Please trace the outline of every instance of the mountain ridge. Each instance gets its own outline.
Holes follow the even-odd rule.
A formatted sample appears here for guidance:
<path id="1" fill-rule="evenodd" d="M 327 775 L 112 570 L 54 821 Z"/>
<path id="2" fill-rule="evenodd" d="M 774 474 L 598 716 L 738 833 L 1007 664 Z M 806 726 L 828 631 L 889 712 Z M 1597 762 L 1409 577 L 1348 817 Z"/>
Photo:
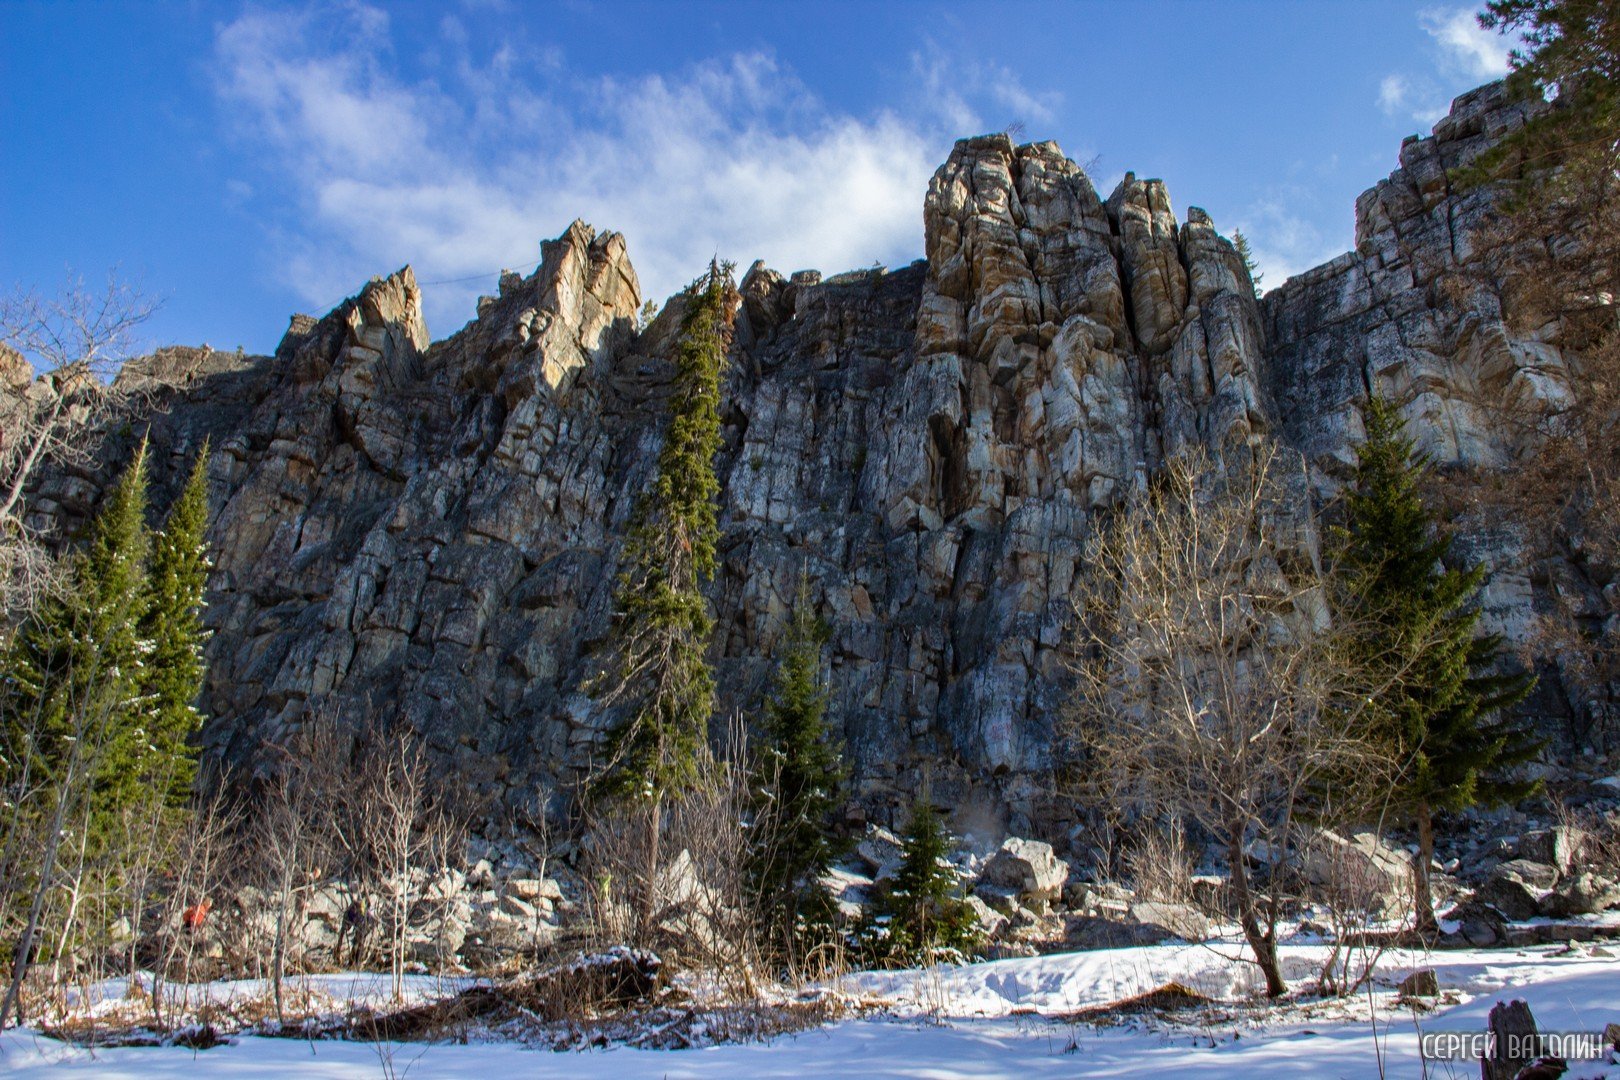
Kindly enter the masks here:
<path id="1" fill-rule="evenodd" d="M 1162 182 L 1127 176 L 1106 200 L 1052 142 L 1016 145 L 1004 134 L 959 140 L 924 198 L 926 258 L 896 271 L 782 275 L 757 263 L 747 271 L 723 414 L 721 570 L 713 584 L 722 715 L 756 705 L 801 574 L 830 625 L 831 707 L 854 765 L 857 814 L 884 821 L 927 777 L 936 799 L 1003 829 L 1060 838 L 1074 821 L 1044 780 L 1064 695 L 1074 590 L 1094 522 L 1172 455 L 1277 438 L 1306 456 L 1317 495 L 1331 492 L 1360 435 L 1356 404 L 1373 387 L 1400 402 L 1416 434 L 1443 467 L 1498 469 L 1526 450 L 1489 412 L 1492 397 L 1553 410 L 1569 357 L 1510 328 L 1498 297 L 1467 283 L 1471 236 L 1492 210 L 1491 191 L 1454 192 L 1445 177 L 1528 115 L 1498 82 L 1461 96 L 1430 136 L 1403 144 L 1400 168 L 1357 199 L 1357 248 L 1256 298 L 1241 258 L 1197 207 L 1178 221 Z M 29 494 L 34 521 L 67 531 L 90 507 L 139 428 L 149 429 L 158 491 L 172 489 L 203 438 L 212 438 L 215 566 L 209 609 L 208 747 L 235 762 L 267 769 L 274 746 L 313 715 L 385 713 L 413 726 L 468 786 L 491 795 L 510 823 L 561 812 L 612 719 L 584 691 L 608 630 L 623 526 L 655 459 L 678 300 L 639 329 L 640 289 L 623 237 L 577 222 L 543 249 L 533 274 L 509 274 L 456 334 L 431 342 L 411 268 L 375 280 L 324 317 L 296 316 L 272 358 L 170 349 L 123 376 L 165 385 L 96 475 L 47 470 Z M 1530 566 L 1511 524 L 1461 518 L 1462 547 L 1492 568 L 1483 599 L 1486 624 L 1525 644 L 1549 588 L 1596 600 L 1604 573 L 1578 561 Z M 1613 745 L 1606 704 L 1581 701 L 1554 676 L 1533 707 L 1565 751 Z M 1300 543 L 1314 544 L 1314 517 L 1301 490 Z"/>

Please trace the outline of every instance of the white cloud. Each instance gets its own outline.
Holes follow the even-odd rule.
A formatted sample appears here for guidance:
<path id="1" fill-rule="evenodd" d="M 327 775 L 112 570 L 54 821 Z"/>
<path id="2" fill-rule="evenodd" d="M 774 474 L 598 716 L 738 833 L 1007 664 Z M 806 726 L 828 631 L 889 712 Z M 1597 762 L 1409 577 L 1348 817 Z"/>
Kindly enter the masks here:
<path id="1" fill-rule="evenodd" d="M 986 133 L 1015 124 L 1046 123 L 1052 120 L 1062 98 L 1058 93 L 1031 91 L 1010 69 L 998 64 L 949 54 L 931 38 L 911 57 L 913 73 L 918 77 L 921 92 L 919 104 L 958 136 Z M 969 102 L 983 102 L 1001 111 L 1001 115 L 985 116 L 982 110 Z"/>
<path id="2" fill-rule="evenodd" d="M 1435 77 L 1396 73 L 1387 74 L 1379 83 L 1378 106 L 1387 116 L 1409 118 L 1429 127 L 1448 114 L 1451 94 L 1481 82 L 1499 78 L 1508 73 L 1511 42 L 1502 36 L 1479 26 L 1473 7 L 1423 9 L 1418 16 L 1418 22 L 1436 45 Z"/>
<path id="3" fill-rule="evenodd" d="M 1378 103 L 1380 109 L 1388 116 L 1414 120 L 1425 127 L 1430 127 L 1446 115 L 1449 109 L 1449 101 L 1434 80 L 1424 77 L 1414 79 L 1403 74 L 1393 73 L 1380 80 Z"/>
<path id="4" fill-rule="evenodd" d="M 1508 73 L 1510 43 L 1504 36 L 1479 26 L 1473 6 L 1452 9 L 1432 8 L 1420 13 L 1420 23 L 1440 47 L 1443 64 L 1449 69 L 1478 80 L 1498 79 Z"/>
<path id="5" fill-rule="evenodd" d="M 928 180 L 956 137 L 981 128 L 972 100 L 1037 121 L 1049 119 L 1054 98 L 1027 92 L 1005 71 L 970 66 L 915 116 L 880 110 L 862 118 L 833 111 L 769 54 L 749 53 L 714 59 L 669 75 L 582 79 L 555 48 L 505 45 L 495 56 L 473 56 L 449 34 L 438 42 L 451 58 L 409 82 L 392 71 L 385 15 L 350 5 L 344 27 L 316 26 L 307 14 L 251 11 L 218 31 L 219 89 L 244 141 L 291 186 L 302 213 L 274 242 L 282 274 L 311 307 L 334 303 L 372 275 L 410 261 L 425 282 L 489 273 L 491 280 L 426 288 L 429 322 L 440 335 L 469 316 L 475 292 L 489 289 L 500 266 L 525 269 L 538 262 L 538 241 L 559 235 L 574 217 L 624 233 L 646 296 L 660 300 L 688 281 L 713 252 L 745 266 L 758 256 L 782 271 L 811 267 L 834 271 L 882 262 L 893 266 L 922 254 L 921 205 Z"/>
<path id="6" fill-rule="evenodd" d="M 1400 74 L 1389 74 L 1381 81 L 1378 102 L 1381 109 L 1385 114 L 1393 116 L 1406 110 L 1410 92 L 1408 80 Z"/>
<path id="7" fill-rule="evenodd" d="M 1263 277 L 1262 287 L 1267 290 L 1279 287 L 1290 277 L 1329 261 L 1350 248 L 1349 236 L 1329 236 L 1301 211 L 1315 203 L 1312 191 L 1292 184 L 1273 189 L 1248 207 L 1233 224 L 1248 238 L 1253 257 Z"/>

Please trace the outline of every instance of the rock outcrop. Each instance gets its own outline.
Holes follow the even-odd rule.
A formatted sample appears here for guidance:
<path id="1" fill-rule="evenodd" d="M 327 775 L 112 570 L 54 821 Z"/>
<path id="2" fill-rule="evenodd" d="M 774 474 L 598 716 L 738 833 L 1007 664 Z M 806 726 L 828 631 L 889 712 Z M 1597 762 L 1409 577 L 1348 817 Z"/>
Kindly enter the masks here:
<path id="1" fill-rule="evenodd" d="M 1022 835 L 1061 836 L 1065 819 L 1043 797 L 1084 545 L 1097 519 L 1172 455 L 1199 446 L 1217 457 L 1270 434 L 1305 452 L 1328 491 L 1360 434 L 1355 404 L 1372 386 L 1395 398 L 1442 461 L 1493 467 L 1520 452 L 1480 404 L 1503 395 L 1556 403 L 1566 359 L 1544 344 L 1509 333 L 1493 297 L 1450 287 L 1491 194 L 1451 192 L 1445 174 L 1524 117 L 1497 85 L 1463 96 L 1431 136 L 1403 146 L 1402 168 L 1358 200 L 1358 248 L 1256 300 L 1243 261 L 1200 209 L 1178 221 L 1162 182 L 1127 176 L 1106 200 L 1052 142 L 1015 146 L 1004 134 L 961 140 L 931 182 L 924 206 L 927 259 L 896 271 L 783 275 L 756 264 L 740 283 L 744 302 L 726 388 L 721 567 L 713 588 L 722 713 L 756 706 L 801 575 L 830 627 L 831 693 L 866 813 L 881 821 L 927 770 L 935 799 Z M 209 747 L 232 760 L 268 768 L 271 748 L 314 715 L 388 714 L 413 726 L 469 787 L 489 792 L 514 822 L 557 808 L 590 763 L 612 718 L 585 691 L 609 630 L 621 537 L 658 450 L 678 301 L 638 334 L 639 287 L 622 238 L 577 223 L 544 249 L 532 275 L 507 274 L 464 329 L 431 343 L 410 269 L 376 281 L 322 319 L 296 318 L 273 358 L 210 356 L 148 417 L 162 491 L 211 437 L 216 569 L 210 599 Z M 1509 528 L 1479 525 L 1469 542 L 1496 566 L 1488 598 L 1492 623 L 1522 638 L 1542 572 L 1523 564 Z M 33 494 L 35 513 L 68 521 L 91 505 L 99 478 L 55 472 Z"/>

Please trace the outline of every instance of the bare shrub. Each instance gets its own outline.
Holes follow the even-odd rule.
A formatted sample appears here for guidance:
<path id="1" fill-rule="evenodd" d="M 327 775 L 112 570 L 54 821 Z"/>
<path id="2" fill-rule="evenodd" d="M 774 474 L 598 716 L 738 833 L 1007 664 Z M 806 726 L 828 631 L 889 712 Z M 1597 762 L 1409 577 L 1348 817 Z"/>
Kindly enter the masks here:
<path id="1" fill-rule="evenodd" d="M 1330 949 L 1319 973 L 1318 988 L 1321 993 L 1340 997 L 1354 994 L 1372 977 L 1387 941 L 1372 932 L 1376 923 L 1386 920 L 1404 920 L 1407 913 L 1402 906 L 1390 909 L 1391 877 L 1364 850 L 1328 832 L 1308 830 L 1299 839 L 1308 871 L 1300 875 L 1303 898 L 1316 904 L 1327 919 Z"/>
<path id="2" fill-rule="evenodd" d="M 1299 528 L 1297 510 L 1306 487 L 1302 463 L 1271 448 L 1234 449 L 1224 466 L 1195 453 L 1171 461 L 1140 501 L 1123 508 L 1091 546 L 1086 594 L 1081 598 L 1078 686 L 1068 726 L 1081 760 L 1070 771 L 1078 798 L 1178 816 L 1216 839 L 1224 856 L 1232 900 L 1244 937 L 1273 997 L 1286 992 L 1276 949 L 1281 890 L 1258 891 L 1249 869 L 1252 855 L 1272 877 L 1280 873 L 1295 822 L 1325 784 L 1371 784 L 1378 762 L 1358 723 L 1365 697 L 1332 630 L 1324 576 Z"/>
<path id="3" fill-rule="evenodd" d="M 260 785 L 244 838 L 252 854 L 243 861 L 245 907 L 241 920 L 258 941 L 245 942 L 247 954 L 266 953 L 278 1018 L 285 1014 L 281 988 L 289 970 L 307 967 L 315 960 L 307 948 L 313 903 L 342 906 L 333 942 L 321 943 L 334 963 L 361 963 L 374 941 L 390 972 L 393 998 L 401 998 L 406 966 L 425 957 L 442 967 L 456 951 L 448 936 L 453 906 L 462 902 L 459 873 L 471 808 L 453 801 L 418 738 L 408 730 L 367 723 L 347 727 L 328 713 L 316 713 L 285 743 L 272 777 Z"/>
<path id="4" fill-rule="evenodd" d="M 727 997 L 754 997 L 761 967 L 762 922 L 752 896 L 748 874 L 752 804 L 746 767 L 747 740 L 740 721 L 734 721 L 725 757 L 719 760 L 705 748 L 699 768 L 703 781 L 654 809 L 641 804 L 596 809 L 587 816 L 583 866 L 596 941 L 600 947 L 624 943 L 653 950 L 713 974 Z M 660 868 L 649 886 L 638 875 L 649 864 Z M 644 818 L 650 811 L 664 815 L 659 828 L 650 828 Z M 663 849 L 651 856 L 645 847 L 652 841 Z M 644 907 L 651 915 L 650 921 L 636 914 Z"/>
<path id="5" fill-rule="evenodd" d="M 222 790 L 216 788 L 187 813 L 171 844 L 165 872 L 159 881 L 154 904 L 146 914 L 155 925 L 143 949 L 134 953 L 152 971 L 152 1021 L 158 1029 L 189 1012 L 191 987 L 198 977 L 216 977 L 221 971 L 213 957 L 220 948 L 214 909 L 223 896 L 235 856 L 231 847 L 242 811 Z M 172 980 L 180 992 L 172 1015 L 165 1015 L 164 982 Z M 131 962 L 131 973 L 141 965 Z"/>
<path id="6" fill-rule="evenodd" d="M 1189 904 L 1195 901 L 1192 881 L 1194 869 L 1192 853 L 1188 847 L 1185 830 L 1179 818 L 1172 817 L 1161 826 L 1151 826 L 1141 830 L 1125 858 L 1127 869 L 1136 895 L 1143 900 L 1174 904 Z"/>

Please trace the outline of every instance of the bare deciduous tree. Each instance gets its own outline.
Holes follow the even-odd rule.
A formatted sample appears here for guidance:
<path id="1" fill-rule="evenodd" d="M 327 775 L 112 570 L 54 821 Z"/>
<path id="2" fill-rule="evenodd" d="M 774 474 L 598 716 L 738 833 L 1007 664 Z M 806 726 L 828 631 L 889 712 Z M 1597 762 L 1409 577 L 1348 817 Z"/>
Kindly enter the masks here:
<path id="1" fill-rule="evenodd" d="M 420 742 L 411 732 L 402 729 L 386 732 L 372 731 L 364 748 L 355 795 L 358 804 L 355 820 L 362 823 L 367 856 L 386 905 L 382 922 L 391 972 L 394 1001 L 402 1000 L 413 908 L 424 898 L 448 899 L 448 888 L 433 890 L 432 883 L 446 878 L 465 840 L 459 819 L 448 811 L 444 793 L 436 781 L 433 766 Z M 435 920 L 442 930 L 445 912 L 439 911 Z"/>
<path id="2" fill-rule="evenodd" d="M 1281 895 L 1275 888 L 1296 822 L 1325 784 L 1351 777 L 1371 780 L 1372 750 L 1358 733 L 1357 695 L 1330 627 L 1324 578 L 1296 510 L 1306 493 L 1303 465 L 1294 457 L 1264 446 L 1234 454 L 1245 459 L 1222 466 L 1194 454 L 1172 461 L 1136 504 L 1125 507 L 1102 531 L 1091 551 L 1089 590 L 1081 601 L 1082 657 L 1071 729 L 1081 759 L 1073 771 L 1079 794 L 1185 820 L 1218 841 L 1230 878 L 1231 903 L 1271 996 L 1286 992 L 1276 948 Z M 1254 858 L 1266 871 L 1265 883 L 1250 876 Z"/>
<path id="3" fill-rule="evenodd" d="M 52 578 L 50 554 L 22 517 L 23 494 L 42 463 L 52 460 L 81 465 L 92 464 L 96 444 L 84 436 L 127 400 L 127 391 L 115 385 L 114 376 L 135 347 L 134 333 L 153 313 L 157 305 L 111 275 L 104 288 L 93 288 L 74 278 L 54 295 L 19 290 L 0 296 L 0 613 L 9 623 L 40 594 Z"/>

